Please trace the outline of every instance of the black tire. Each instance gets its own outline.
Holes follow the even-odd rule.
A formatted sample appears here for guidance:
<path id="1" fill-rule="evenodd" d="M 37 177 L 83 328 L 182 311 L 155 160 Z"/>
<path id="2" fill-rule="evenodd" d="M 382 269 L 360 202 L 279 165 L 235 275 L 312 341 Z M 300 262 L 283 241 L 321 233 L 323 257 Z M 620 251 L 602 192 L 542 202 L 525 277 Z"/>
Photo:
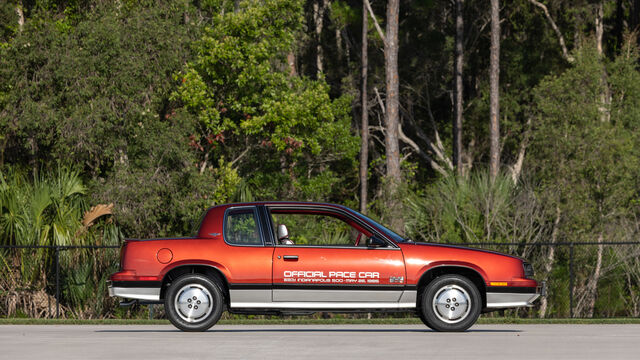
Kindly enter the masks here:
<path id="1" fill-rule="evenodd" d="M 420 309 L 418 309 L 417 314 L 417 315 L 420 319 L 427 327 L 432 328 L 433 328 L 431 324 L 429 323 L 424 315 L 423 311 Z"/>
<path id="2" fill-rule="evenodd" d="M 427 326 L 436 331 L 449 332 L 458 332 L 465 331 L 475 323 L 480 315 L 482 304 L 482 300 L 479 292 L 476 286 L 466 277 L 459 275 L 445 275 L 435 279 L 425 287 L 421 301 L 421 319 Z"/>
<path id="3" fill-rule="evenodd" d="M 217 282 L 206 276 L 199 274 L 186 274 L 173 281 L 167 291 L 165 298 L 165 311 L 169 319 L 174 326 L 181 330 L 194 332 L 199 331 L 205 331 L 217 323 L 222 314 L 224 306 L 224 296 L 220 286 Z"/>

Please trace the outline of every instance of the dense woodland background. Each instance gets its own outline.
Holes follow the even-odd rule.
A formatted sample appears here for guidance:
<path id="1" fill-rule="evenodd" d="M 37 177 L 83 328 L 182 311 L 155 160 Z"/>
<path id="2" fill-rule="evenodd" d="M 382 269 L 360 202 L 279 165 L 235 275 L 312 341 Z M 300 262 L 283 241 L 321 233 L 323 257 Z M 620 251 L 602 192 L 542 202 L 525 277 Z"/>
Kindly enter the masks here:
<path id="1" fill-rule="evenodd" d="M 636 0 L 418 0 L 310 1 L 292 0 L 50 1 L 2 0 L 0 6 L 0 243 L 4 245 L 117 245 L 122 238 L 186 235 L 206 207 L 225 202 L 272 199 L 337 202 L 363 211 L 417 241 L 496 244 L 494 248 L 527 257 L 534 262 L 539 280 L 549 280 L 551 295 L 532 310 L 517 313 L 522 316 L 568 316 L 568 247 L 529 244 L 585 242 L 595 246 L 575 246 L 575 315 L 580 316 L 640 316 L 640 245 L 608 246 L 606 242 L 637 241 L 640 229 L 640 75 L 639 66 L 640 1 Z M 0 250 L 0 307 L 7 316 L 51 316 L 53 250 Z M 61 251 L 64 315 L 75 317 L 121 316 L 114 300 L 106 297 L 105 280 L 117 260 L 117 250 Z"/>

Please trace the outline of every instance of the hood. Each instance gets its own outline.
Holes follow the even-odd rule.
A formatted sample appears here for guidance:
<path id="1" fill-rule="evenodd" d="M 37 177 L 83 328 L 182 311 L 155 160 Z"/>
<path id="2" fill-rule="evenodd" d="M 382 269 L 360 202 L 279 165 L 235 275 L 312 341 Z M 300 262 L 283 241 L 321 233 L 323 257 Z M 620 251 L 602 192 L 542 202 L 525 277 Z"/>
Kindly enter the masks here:
<path id="1" fill-rule="evenodd" d="M 421 246 L 438 247 L 450 248 L 480 252 L 492 254 L 499 255 L 520 260 L 526 262 L 526 259 L 516 256 L 496 251 L 476 248 L 461 245 L 449 244 L 434 243 L 422 242 L 413 242 L 404 244 L 412 244 L 417 246 Z"/>

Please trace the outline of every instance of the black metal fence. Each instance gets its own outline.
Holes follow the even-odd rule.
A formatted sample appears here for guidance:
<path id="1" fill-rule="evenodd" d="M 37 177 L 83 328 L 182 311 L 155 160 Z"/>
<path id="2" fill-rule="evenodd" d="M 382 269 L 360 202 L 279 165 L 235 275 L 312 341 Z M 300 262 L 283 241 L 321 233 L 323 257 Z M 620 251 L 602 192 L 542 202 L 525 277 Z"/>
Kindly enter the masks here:
<path id="1" fill-rule="evenodd" d="M 546 242 L 524 243 L 491 243 L 487 242 L 473 243 L 456 243 L 450 245 L 459 245 L 475 247 L 489 246 L 490 247 L 514 247 L 519 248 L 528 246 L 533 247 L 553 247 L 560 248 L 564 247 L 569 249 L 568 264 L 569 262 L 569 308 L 570 318 L 574 318 L 575 263 L 575 252 L 574 250 L 576 247 L 587 246 L 630 246 L 635 245 L 640 246 L 640 241 L 627 241 L 623 242 Z M 540 269 L 536 269 L 536 274 L 540 273 Z"/>
<path id="2" fill-rule="evenodd" d="M 0 245 L 0 249 L 54 249 L 54 262 L 55 284 L 56 315 L 56 319 L 60 317 L 60 252 L 75 249 L 96 249 L 100 250 L 107 249 L 116 249 L 120 248 L 120 245 L 76 245 L 64 246 L 42 245 Z"/>
<path id="3" fill-rule="evenodd" d="M 569 303 L 569 316 L 574 318 L 574 299 L 575 279 L 576 271 L 575 248 L 580 247 L 586 247 L 602 245 L 606 247 L 617 246 L 640 246 L 640 241 L 638 242 L 557 242 L 553 243 L 549 242 L 525 243 L 451 243 L 446 245 L 461 245 L 475 247 L 486 247 L 494 249 L 512 249 L 503 252 L 517 254 L 519 253 L 513 249 L 521 249 L 524 247 L 535 247 L 539 248 L 544 247 L 568 248 L 568 267 L 569 279 L 568 283 Z M 64 251 L 83 249 L 103 250 L 108 249 L 117 249 L 121 246 L 115 245 L 100 245 L 56 246 L 24 245 L 0 245 L 0 249 L 49 249 L 54 251 L 54 260 L 53 271 L 55 278 L 55 286 L 56 318 L 60 318 L 61 286 L 60 253 Z M 536 275 L 542 274 L 540 269 L 536 269 Z M 114 263 L 119 259 L 113 258 Z"/>

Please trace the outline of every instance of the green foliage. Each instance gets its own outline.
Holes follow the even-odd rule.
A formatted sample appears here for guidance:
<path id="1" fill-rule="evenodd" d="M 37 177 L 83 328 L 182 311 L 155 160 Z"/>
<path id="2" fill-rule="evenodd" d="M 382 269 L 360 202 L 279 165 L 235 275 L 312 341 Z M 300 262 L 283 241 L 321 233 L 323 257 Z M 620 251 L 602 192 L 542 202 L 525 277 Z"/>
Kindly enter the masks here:
<path id="1" fill-rule="evenodd" d="M 261 241 L 256 215 L 252 210 L 244 212 L 235 212 L 228 215 L 225 220 L 225 234 L 224 234 L 226 241 L 233 244 L 252 245 L 258 245 L 262 244 L 262 239 Z"/>
<path id="2" fill-rule="evenodd" d="M 165 115 L 167 105 L 162 95 L 169 91 L 171 73 L 179 68 L 188 53 L 186 43 L 190 38 L 189 28 L 173 26 L 183 18 L 170 6 L 141 8 L 134 6 L 118 9 L 117 4 L 101 4 L 72 26 L 62 24 L 59 19 L 49 18 L 44 15 L 37 21 L 27 22 L 24 30 L 1 55 L 0 77 L 7 90 L 0 119 L 7 142 L 2 152 L 18 152 L 30 155 L 32 161 L 44 161 L 49 156 L 84 167 L 94 176 L 107 169 L 140 141 L 135 136 L 136 128 L 159 121 L 159 117 Z"/>
<path id="3" fill-rule="evenodd" d="M 336 218 L 324 215 L 293 214 L 279 213 L 272 213 L 274 224 L 284 224 L 288 228 L 290 238 L 295 244 L 304 245 L 337 245 L 354 246 L 358 234 L 350 225 Z M 361 239 L 363 245 L 366 240 L 364 236 Z"/>
<path id="4" fill-rule="evenodd" d="M 83 223 L 83 219 L 90 210 L 87 204 L 87 190 L 77 172 L 59 166 L 56 172 L 43 173 L 31 180 L 22 173 L 11 168 L 0 173 L 0 245 L 30 245 L 49 246 L 88 245 L 118 245 L 122 235 L 110 216 L 101 216 L 88 223 Z M 55 250 L 50 249 L 8 249 L 0 252 L 0 295 L 3 305 L 21 303 L 32 317 L 35 310 L 51 315 L 51 310 L 44 304 L 30 301 L 25 299 L 42 298 L 38 292 L 50 285 L 49 280 L 53 275 Z M 115 251 L 103 251 L 96 255 L 90 250 L 73 251 L 61 251 L 60 258 L 63 279 L 68 277 L 70 281 L 66 283 L 63 304 L 77 313 L 96 314 L 103 312 L 100 307 L 96 308 L 96 289 L 104 290 L 104 282 L 109 272 L 114 270 Z M 97 302 L 102 305 L 106 299 L 101 298 Z M 14 291 L 21 288 L 24 293 Z"/>
<path id="5" fill-rule="evenodd" d="M 236 162 L 239 175 L 255 188 L 273 189 L 272 193 L 261 193 L 272 198 L 295 198 L 314 199 L 330 196 L 335 185 L 346 180 L 336 172 L 355 168 L 354 158 L 358 148 L 357 138 L 351 134 L 349 113 L 350 99 L 345 96 L 333 100 L 329 95 L 329 88 L 323 80 L 312 80 L 290 74 L 286 59 L 287 54 L 292 51 L 295 37 L 302 27 L 302 7 L 299 1 L 270 0 L 261 3 L 243 2 L 237 11 L 217 15 L 213 26 L 206 29 L 203 37 L 196 45 L 196 56 L 179 76 L 181 84 L 172 97 L 184 103 L 185 117 L 197 117 L 199 126 L 191 144 L 205 161 L 210 157 Z M 279 189 L 269 184 L 288 183 L 289 185 Z"/>
<path id="6" fill-rule="evenodd" d="M 239 179 L 236 172 L 226 164 L 215 171 L 201 171 L 188 143 L 195 124 L 176 116 L 174 105 L 168 98 L 175 85 L 173 76 L 191 55 L 190 44 L 200 35 L 200 27 L 188 18 L 203 22 L 202 16 L 220 9 L 217 1 L 204 2 L 199 10 L 186 1 L 101 3 L 89 9 L 78 4 L 65 7 L 62 16 L 48 10 L 36 13 L 0 56 L 0 126 L 3 136 L 0 143 L 0 157 L 22 167 L 47 168 L 52 157 L 64 164 L 78 166 L 88 178 L 89 193 L 95 202 L 114 203 L 124 233 L 133 236 L 153 236 L 182 233 L 189 230 L 204 208 L 230 198 Z M 166 209 L 177 209 L 170 214 Z"/>
<path id="7" fill-rule="evenodd" d="M 640 139 L 640 117 L 637 109 L 640 104 L 640 73 L 637 68 L 638 58 L 630 43 L 628 49 L 610 61 L 598 54 L 595 48 L 586 45 L 574 53 L 575 65 L 560 75 L 546 77 L 534 91 L 536 101 L 534 129 L 534 142 L 526 165 L 535 172 L 542 185 L 536 190 L 540 197 L 558 209 L 563 216 L 557 230 L 558 241 L 577 242 L 626 241 L 630 234 L 637 233 L 637 221 L 638 175 L 640 171 L 640 158 L 637 151 Z M 635 281 L 629 281 L 626 285 L 617 281 L 611 282 L 606 279 L 619 263 L 627 261 L 622 254 L 612 255 L 608 252 L 598 253 L 596 246 L 576 249 L 575 262 L 581 265 L 576 271 L 576 283 L 583 284 L 593 277 L 598 259 L 602 260 L 602 287 L 592 296 L 582 285 L 576 289 L 578 299 L 596 296 L 595 311 L 603 314 L 619 313 L 621 297 L 614 300 L 603 293 L 609 288 L 633 290 Z M 609 298 L 608 310 L 601 305 L 600 297 Z M 581 300 L 576 303 L 583 307 L 585 302 Z"/>
<path id="8" fill-rule="evenodd" d="M 575 241 L 595 239 L 600 233 L 607 232 L 606 226 L 618 218 L 628 216 L 632 202 L 637 196 L 637 175 L 640 171 L 640 159 L 636 150 L 640 139 L 638 132 L 640 124 L 637 107 L 640 103 L 639 83 L 640 75 L 636 67 L 637 58 L 633 52 L 618 57 L 610 64 L 599 57 L 594 48 L 586 47 L 575 53 L 576 65 L 559 76 L 547 77 L 535 90 L 537 107 L 536 111 L 535 140 L 529 161 L 535 167 L 542 182 L 541 192 L 557 204 L 568 219 L 562 238 Z M 610 93 L 611 105 L 602 102 L 602 94 Z"/>
<path id="9" fill-rule="evenodd" d="M 546 229 L 537 222 L 542 221 L 542 212 L 543 206 L 535 196 L 529 184 L 515 185 L 510 177 L 501 175 L 492 183 L 487 173 L 480 172 L 465 178 L 447 177 L 440 179 L 422 193 L 410 193 L 406 198 L 407 212 L 405 216 L 410 237 L 422 241 L 445 243 L 504 242 L 535 242 Z"/>
<path id="10" fill-rule="evenodd" d="M 0 1 L 0 231 L 4 244 L 113 244 L 124 234 L 134 237 L 185 235 L 207 207 L 224 202 L 279 199 L 331 201 L 358 207 L 357 171 L 361 21 L 362 2 L 332 1 L 324 13 L 322 33 L 318 34 L 313 2 L 298 0 L 233 1 L 216 0 L 122 1 L 67 0 Z M 527 0 L 515 0 L 501 7 L 502 31 L 500 65 L 501 160 L 505 171 L 526 144 L 523 180 L 516 184 L 504 174 L 492 185 L 482 169 L 488 155 L 489 43 L 486 1 L 465 0 L 463 157 L 468 176 L 442 178 L 409 147 L 401 141 L 402 171 L 405 178 L 407 233 L 417 240 L 444 242 L 494 242 L 497 249 L 529 257 L 538 269 L 545 268 L 549 248 L 499 245 L 508 242 L 550 241 L 559 210 L 556 241 L 636 240 L 638 230 L 640 82 L 635 34 L 623 34 L 638 27 L 628 2 L 604 2 L 603 56 L 594 49 L 594 1 L 544 1 L 576 61 L 563 59 L 557 35 L 540 9 Z M 400 105 L 404 133 L 447 169 L 445 162 L 430 152 L 429 142 L 450 158 L 455 24 L 450 0 L 402 1 L 399 46 Z M 64 312 L 75 317 L 122 314 L 106 296 L 104 279 L 112 269 L 117 253 L 66 252 L 62 252 Z M 383 114 L 373 96 L 373 86 L 385 97 L 383 43 L 369 18 L 369 43 L 369 212 L 386 224 L 393 215 L 386 207 Z M 605 253 L 595 314 L 638 314 L 639 265 L 629 252 Z M 2 283 L 28 289 L 50 286 L 51 250 L 1 252 Z M 548 277 L 553 294 L 547 314 L 568 316 L 568 249 L 558 248 Z M 289 225 L 298 242 L 340 243 L 351 236 L 346 229 L 326 221 L 318 224 L 293 219 Z M 598 257 L 593 247 L 575 248 L 577 303 Z M 100 220 L 84 233 L 79 219 L 96 203 L 111 204 L 119 226 Z M 385 2 L 372 2 L 374 15 L 384 29 Z M 317 73 L 318 53 L 323 54 L 323 73 Z"/>

